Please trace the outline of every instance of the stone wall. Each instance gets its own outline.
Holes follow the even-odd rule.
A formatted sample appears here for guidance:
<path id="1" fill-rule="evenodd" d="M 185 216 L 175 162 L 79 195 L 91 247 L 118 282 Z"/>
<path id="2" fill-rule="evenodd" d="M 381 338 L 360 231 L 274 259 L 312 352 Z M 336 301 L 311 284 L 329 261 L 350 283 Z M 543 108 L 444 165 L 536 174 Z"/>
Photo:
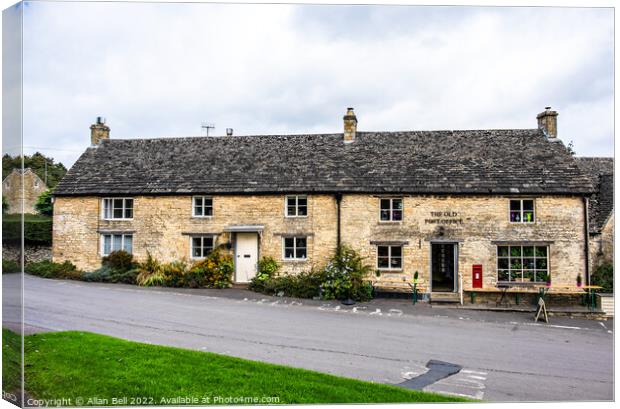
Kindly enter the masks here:
<path id="1" fill-rule="evenodd" d="M 52 246 L 38 246 L 26 245 L 24 249 L 26 263 L 43 261 L 52 259 Z M 7 245 L 5 242 L 2 246 L 2 258 L 6 260 L 11 260 L 16 262 L 20 262 L 21 247 L 19 246 Z"/>
<path id="2" fill-rule="evenodd" d="M 614 215 L 612 213 L 600 233 L 590 235 L 589 248 L 591 272 L 594 272 L 595 269 L 602 264 L 608 262 L 613 262 L 614 242 Z"/>
<path id="3" fill-rule="evenodd" d="M 418 270 L 420 284 L 428 287 L 430 278 L 430 265 L 431 241 L 458 241 L 458 269 L 463 279 L 463 288 L 470 288 L 472 284 L 472 265 L 479 264 L 483 266 L 483 287 L 494 287 L 497 281 L 496 241 L 549 241 L 549 267 L 552 280 L 555 284 L 575 285 L 577 273 L 584 273 L 585 262 L 583 205 L 580 198 L 562 197 L 540 197 L 535 200 L 536 222 L 531 224 L 509 223 L 509 197 L 468 197 L 454 196 L 403 197 L 404 214 L 402 222 L 379 222 L 379 197 L 359 195 L 346 195 L 342 202 L 342 216 L 343 222 L 342 241 L 359 251 L 374 266 L 376 262 L 377 248 L 371 241 L 404 241 L 402 271 L 383 271 L 378 279 L 384 281 L 412 280 L 414 272 Z M 435 222 L 438 218 L 432 212 L 441 212 L 440 223 Z"/>
<path id="4" fill-rule="evenodd" d="M 6 198 L 8 205 L 7 213 L 22 213 L 22 198 L 24 208 L 23 212 L 33 214 L 37 213 L 35 207 L 36 202 L 38 198 L 47 188 L 44 183 L 30 168 L 24 170 L 22 178 L 22 172 L 16 169 L 12 172 L 4 179 L 2 189 L 2 195 Z M 22 180 L 24 188 L 22 192 Z"/>
<path id="5" fill-rule="evenodd" d="M 134 219 L 127 221 L 101 220 L 101 199 L 94 197 L 69 198 L 65 197 L 56 198 L 54 209 L 53 253 L 55 261 L 70 260 L 82 269 L 91 270 L 100 266 L 100 236 L 98 231 L 134 231 L 134 255 L 139 260 L 145 258 L 148 250 L 158 260 L 166 262 L 190 257 L 190 233 L 217 234 L 217 245 L 234 241 L 234 234 L 223 231 L 229 225 L 263 225 L 264 229 L 260 235 L 259 246 L 259 256 L 271 256 L 282 263 L 282 271 L 293 273 L 310 270 L 314 266 L 324 265 L 336 249 L 336 205 L 333 196 L 314 195 L 308 197 L 308 216 L 301 218 L 285 218 L 285 200 L 283 196 L 213 196 L 213 218 L 192 218 L 192 196 L 167 196 L 161 197 L 139 196 L 134 198 Z M 283 261 L 282 256 L 282 234 L 307 235 L 308 256 L 306 261 Z"/>
<path id="6" fill-rule="evenodd" d="M 404 197 L 404 217 L 402 222 L 379 222 L 379 197 L 367 195 L 344 195 L 342 202 L 342 241 L 361 253 L 374 268 L 377 248 L 371 241 L 405 241 L 403 271 L 388 271 L 381 274 L 380 280 L 411 280 L 417 270 L 422 284 L 428 284 L 430 273 L 430 245 L 432 240 L 450 240 L 458 242 L 458 271 L 462 274 L 464 288 L 471 287 L 472 265 L 482 264 L 485 288 L 497 283 L 495 241 L 549 241 L 549 268 L 554 284 L 575 284 L 576 275 L 585 271 L 583 203 L 579 197 L 536 197 L 536 222 L 532 224 L 515 224 L 508 221 L 509 197 L 468 197 L 426 196 Z M 285 218 L 285 195 L 264 196 L 213 196 L 214 214 L 212 218 L 195 218 L 191 216 L 192 196 L 134 197 L 134 220 L 126 221 L 101 221 L 101 199 L 94 197 L 56 197 L 54 209 L 53 257 L 55 261 L 70 260 L 80 268 L 88 270 L 100 266 L 100 237 L 98 231 L 134 231 L 134 253 L 137 259 L 144 259 L 147 251 L 162 262 L 190 257 L 190 242 L 188 233 L 213 233 L 218 235 L 218 244 L 234 241 L 233 234 L 223 231 L 228 225 L 264 225 L 259 244 L 259 256 L 271 256 L 282 263 L 284 272 L 295 273 L 325 264 L 336 248 L 337 203 L 332 195 L 308 195 L 308 218 Z M 301 262 L 282 261 L 282 234 L 308 235 L 308 260 Z M 455 222 L 433 222 L 436 218 L 431 212 L 450 214 L 440 218 Z"/>

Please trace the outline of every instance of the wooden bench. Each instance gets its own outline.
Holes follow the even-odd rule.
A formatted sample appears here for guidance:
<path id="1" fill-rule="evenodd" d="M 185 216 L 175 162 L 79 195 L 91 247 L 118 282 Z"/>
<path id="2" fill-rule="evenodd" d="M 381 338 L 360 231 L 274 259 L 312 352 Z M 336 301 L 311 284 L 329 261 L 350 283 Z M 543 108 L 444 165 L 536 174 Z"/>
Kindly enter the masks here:
<path id="1" fill-rule="evenodd" d="M 415 284 L 407 281 L 395 281 L 372 281 L 370 282 L 372 286 L 375 291 L 387 290 L 387 292 L 395 292 L 412 294 L 412 299 L 414 304 L 418 302 L 419 294 L 426 292 L 426 286 L 418 283 Z"/>

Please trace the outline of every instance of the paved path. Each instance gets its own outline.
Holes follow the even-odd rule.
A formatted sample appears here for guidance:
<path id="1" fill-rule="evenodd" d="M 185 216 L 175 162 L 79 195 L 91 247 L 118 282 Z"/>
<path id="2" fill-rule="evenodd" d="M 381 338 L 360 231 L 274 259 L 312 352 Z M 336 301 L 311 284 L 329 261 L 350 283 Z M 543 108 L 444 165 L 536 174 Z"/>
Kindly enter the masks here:
<path id="1" fill-rule="evenodd" d="M 30 327 L 52 330 L 85 330 L 155 344 L 170 345 L 311 369 L 343 376 L 383 383 L 398 384 L 425 373 L 427 362 L 432 359 L 455 364 L 463 368 L 460 372 L 427 386 L 425 390 L 455 394 L 495 401 L 570 400 L 611 400 L 613 396 L 613 321 L 598 321 L 552 317 L 552 325 L 534 324 L 530 314 L 480 312 L 431 307 L 421 304 L 415 307 L 404 301 L 378 300 L 368 304 L 347 307 L 334 303 L 273 298 L 239 290 L 185 290 L 140 288 L 132 286 L 49 280 L 25 276 L 25 321 Z M 17 303 L 20 275 L 3 275 L 4 319 L 17 315 L 17 307 L 6 304 Z"/>

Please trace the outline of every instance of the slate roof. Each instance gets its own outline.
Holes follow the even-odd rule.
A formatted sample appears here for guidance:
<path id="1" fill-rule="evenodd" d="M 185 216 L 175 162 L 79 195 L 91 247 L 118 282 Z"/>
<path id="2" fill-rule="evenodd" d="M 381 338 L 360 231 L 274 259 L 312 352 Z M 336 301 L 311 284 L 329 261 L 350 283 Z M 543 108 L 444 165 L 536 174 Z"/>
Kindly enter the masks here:
<path id="1" fill-rule="evenodd" d="M 514 130 L 417 131 L 407 132 L 358 132 L 354 143 L 343 143 L 343 134 L 281 135 L 104 140 L 98 147 L 87 149 L 58 185 L 54 192 L 56 196 L 79 195 L 209 194 L 308 192 L 447 194 L 590 194 L 593 189 L 589 179 L 580 169 L 559 140 L 549 142 L 540 130 Z"/>
<path id="2" fill-rule="evenodd" d="M 599 233 L 613 211 L 613 184 L 614 162 L 613 158 L 599 157 L 577 157 L 578 163 L 581 168 L 591 179 L 592 184 L 595 188 L 595 192 L 590 199 L 589 204 L 589 224 L 591 233 Z"/>

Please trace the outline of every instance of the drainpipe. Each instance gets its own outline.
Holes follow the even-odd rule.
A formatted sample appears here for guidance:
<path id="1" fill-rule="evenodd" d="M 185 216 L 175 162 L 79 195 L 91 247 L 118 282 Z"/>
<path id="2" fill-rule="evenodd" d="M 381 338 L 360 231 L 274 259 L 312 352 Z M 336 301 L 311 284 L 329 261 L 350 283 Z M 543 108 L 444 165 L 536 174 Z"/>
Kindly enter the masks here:
<path id="1" fill-rule="evenodd" d="M 337 207 L 337 248 L 340 248 L 341 244 L 341 207 L 342 193 L 339 192 L 335 194 L 335 196 Z"/>
<path id="2" fill-rule="evenodd" d="M 585 274 L 586 282 L 589 287 L 590 282 L 589 249 L 589 225 L 588 202 L 588 198 L 584 196 L 583 199 L 584 219 L 585 253 Z"/>

